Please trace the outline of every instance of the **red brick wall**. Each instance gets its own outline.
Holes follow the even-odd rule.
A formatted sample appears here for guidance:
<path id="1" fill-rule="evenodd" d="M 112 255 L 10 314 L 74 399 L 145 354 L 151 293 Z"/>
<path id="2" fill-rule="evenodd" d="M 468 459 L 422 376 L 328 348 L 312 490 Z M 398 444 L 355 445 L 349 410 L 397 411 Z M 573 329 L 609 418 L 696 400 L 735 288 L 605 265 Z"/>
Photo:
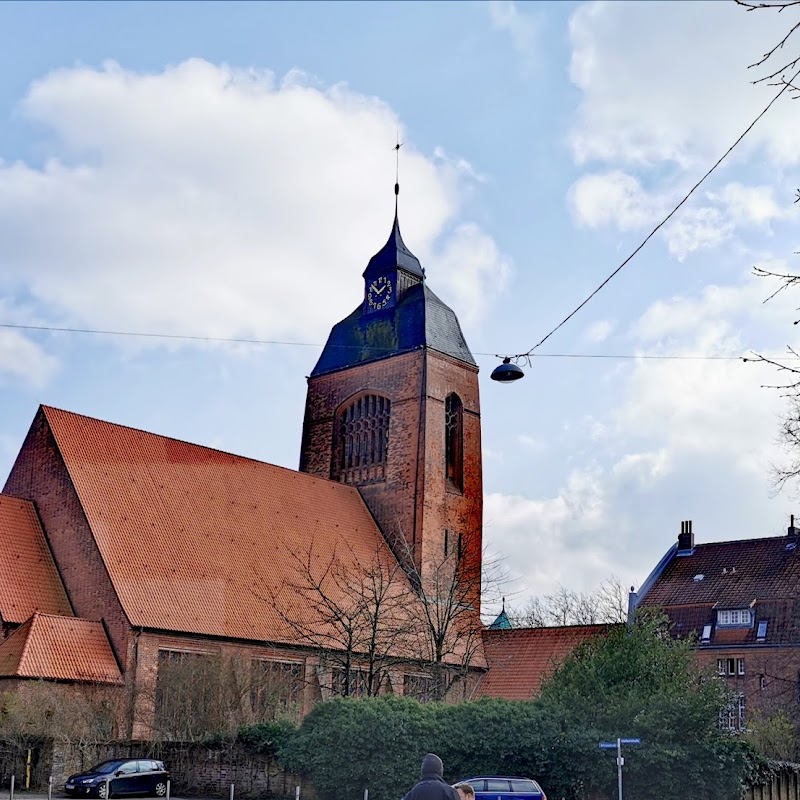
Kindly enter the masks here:
<path id="1" fill-rule="evenodd" d="M 5 485 L 4 492 L 33 501 L 35 505 L 64 583 L 70 601 L 77 616 L 93 620 L 105 620 L 114 649 L 124 668 L 127 664 L 130 626 L 119 602 L 66 468 L 41 408 L 35 418 Z"/>
<path id="2" fill-rule="evenodd" d="M 426 565 L 442 562 L 445 530 L 462 534 L 467 560 L 475 570 L 480 570 L 482 518 L 482 483 L 480 413 L 477 369 L 430 350 L 422 350 L 376 361 L 309 379 L 300 466 L 301 470 L 327 478 L 331 476 L 335 416 L 338 409 L 351 397 L 368 389 L 389 396 L 392 403 L 386 475 L 385 481 L 359 487 L 362 495 L 384 534 L 397 553 L 403 552 L 397 543 L 405 540 L 425 580 Z M 452 392 L 458 394 L 463 404 L 464 454 L 464 492 L 460 493 L 447 489 L 444 457 L 445 439 L 444 400 Z"/>
<path id="3" fill-rule="evenodd" d="M 797 716 L 800 687 L 800 646 L 775 646 L 745 647 L 707 650 L 698 646 L 697 657 L 700 667 L 716 675 L 718 659 L 744 659 L 745 675 L 726 675 L 725 680 L 730 692 L 745 694 L 745 720 L 751 720 L 761 712 L 766 718 L 779 709 L 786 709 L 792 718 Z M 761 676 L 765 676 L 762 689 Z"/>

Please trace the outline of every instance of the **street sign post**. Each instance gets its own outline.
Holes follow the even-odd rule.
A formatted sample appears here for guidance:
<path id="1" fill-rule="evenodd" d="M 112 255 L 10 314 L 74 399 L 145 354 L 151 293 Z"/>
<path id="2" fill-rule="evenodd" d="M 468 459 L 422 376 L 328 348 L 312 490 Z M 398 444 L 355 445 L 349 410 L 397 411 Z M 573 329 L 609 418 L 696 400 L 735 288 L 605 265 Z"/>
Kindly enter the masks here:
<path id="1" fill-rule="evenodd" d="M 617 738 L 615 742 L 600 742 L 598 748 L 608 750 L 617 750 L 617 755 L 616 759 L 618 782 L 618 800 L 623 800 L 623 781 L 622 768 L 624 764 L 624 759 L 622 755 L 622 745 L 641 745 L 641 738 Z"/>

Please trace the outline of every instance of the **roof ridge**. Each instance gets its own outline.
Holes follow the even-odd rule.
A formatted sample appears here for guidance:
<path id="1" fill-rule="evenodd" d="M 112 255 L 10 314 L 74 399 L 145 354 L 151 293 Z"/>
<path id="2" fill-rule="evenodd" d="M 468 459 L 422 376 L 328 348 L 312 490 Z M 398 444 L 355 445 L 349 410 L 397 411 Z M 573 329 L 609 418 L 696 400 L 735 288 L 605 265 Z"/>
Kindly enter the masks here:
<path id="1" fill-rule="evenodd" d="M 0 500 L 5 498 L 18 501 L 22 503 L 27 504 L 33 507 L 34 505 L 32 500 L 4 491 L 0 491 Z"/>
<path id="2" fill-rule="evenodd" d="M 735 544 L 742 544 L 758 542 L 779 541 L 788 541 L 789 537 L 784 534 L 782 535 L 755 537 L 744 539 L 732 539 L 720 541 L 700 543 L 695 545 L 694 549 L 710 547 L 722 545 Z"/>
<path id="3" fill-rule="evenodd" d="M 611 627 L 623 624 L 619 622 L 605 622 L 603 623 L 583 623 L 567 625 L 539 626 L 527 626 L 529 627 L 520 626 L 514 627 L 511 631 L 507 630 L 501 632 L 507 634 L 511 632 L 534 631 L 554 631 L 578 629 Z M 488 626 L 484 630 L 491 630 Z"/>
<path id="4" fill-rule="evenodd" d="M 32 637 L 34 625 L 40 612 L 34 612 L 27 622 L 20 626 L 20 631 L 28 624 L 27 634 L 24 640 L 17 665 L 17 672 L 20 672 L 26 659 L 28 649 L 30 645 Z"/>
<path id="5" fill-rule="evenodd" d="M 166 435 L 157 433 L 133 426 L 102 419 L 84 414 L 42 404 L 41 408 L 52 430 L 52 421 L 48 414 L 48 410 L 74 417 L 78 417 L 89 421 L 127 430 L 147 436 L 179 443 L 192 447 L 228 456 L 245 461 L 278 469 L 309 480 L 319 481 L 336 486 L 351 492 L 357 492 L 357 488 L 336 481 L 307 473 L 277 464 L 213 447 Z"/>

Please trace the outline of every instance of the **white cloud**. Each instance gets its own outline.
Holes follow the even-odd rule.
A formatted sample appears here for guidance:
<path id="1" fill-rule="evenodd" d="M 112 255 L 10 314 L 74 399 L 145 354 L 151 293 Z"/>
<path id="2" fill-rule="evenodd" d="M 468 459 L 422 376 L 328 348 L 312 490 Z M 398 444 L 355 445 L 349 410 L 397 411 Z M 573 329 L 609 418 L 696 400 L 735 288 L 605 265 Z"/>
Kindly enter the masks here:
<path id="1" fill-rule="evenodd" d="M 618 3 L 592 2 L 578 7 L 570 21 L 571 54 L 570 77 L 582 93 L 577 120 L 570 138 L 576 160 L 581 163 L 597 159 L 637 165 L 671 162 L 683 166 L 706 163 L 722 155 L 778 90 L 765 85 L 751 86 L 755 74 L 746 68 L 785 34 L 786 18 L 773 13 L 749 13 L 731 3 L 701 2 L 683 3 L 661 2 Z M 775 162 L 795 164 L 800 158 L 796 143 L 800 129 L 800 119 L 790 98 L 776 105 L 743 142 L 739 152 L 763 148 Z"/>
<path id="2" fill-rule="evenodd" d="M 546 449 L 545 446 L 541 440 L 527 434 L 519 434 L 518 439 L 519 443 L 530 452 L 537 453 L 541 452 Z"/>
<path id="3" fill-rule="evenodd" d="M 45 352 L 42 347 L 16 330 L 0 329 L 0 377 L 4 374 L 38 388 L 44 385 L 57 368 L 57 360 Z"/>
<path id="4" fill-rule="evenodd" d="M 709 193 L 708 198 L 721 202 L 725 207 L 732 221 L 737 224 L 766 225 L 771 221 L 786 218 L 791 211 L 790 207 L 781 208 L 775 200 L 773 188 L 768 186 L 745 186 L 737 182 L 730 182 L 718 193 Z"/>
<path id="5" fill-rule="evenodd" d="M 534 488 L 518 495 L 491 494 L 486 499 L 486 535 L 489 543 L 505 552 L 527 594 L 543 595 L 561 584 L 577 590 L 591 590 L 613 573 L 624 581 L 639 584 L 675 538 L 678 520 L 697 516 L 699 536 L 705 541 L 773 534 L 789 499 L 771 500 L 769 478 L 778 418 L 783 402 L 779 393 L 761 387 L 773 376 L 764 366 L 742 362 L 739 357 L 751 347 L 775 353 L 793 333 L 791 322 L 796 299 L 780 295 L 766 307 L 761 303 L 766 287 L 749 276 L 734 286 L 707 286 L 695 294 L 653 303 L 626 334 L 637 348 L 654 355 L 723 356 L 731 360 L 644 360 L 629 362 L 613 370 L 621 393 L 607 411 L 566 424 L 559 439 L 587 444 L 570 458 L 572 466 L 560 489 L 541 497 Z M 764 264 L 779 272 L 786 265 Z"/>
<path id="6" fill-rule="evenodd" d="M 769 230 L 769 222 L 786 219 L 792 212 L 791 204 L 779 205 L 774 198 L 774 190 L 768 186 L 748 186 L 738 182 L 729 182 L 718 192 L 697 193 L 659 233 L 671 254 L 682 260 L 695 251 L 716 247 L 732 238 L 739 228 L 758 226 Z M 574 220 L 580 225 L 592 228 L 612 227 L 621 231 L 652 229 L 684 195 L 687 187 L 677 185 L 674 178 L 657 190 L 647 191 L 637 177 L 618 169 L 581 176 L 570 188 L 567 198 Z"/>
<path id="7" fill-rule="evenodd" d="M 440 275 L 439 281 L 443 288 L 441 294 L 453 308 L 458 309 L 461 321 L 468 325 L 477 323 L 490 304 L 504 288 L 511 271 L 510 261 L 502 255 L 493 239 L 470 222 L 458 226 L 446 240 L 441 251 L 431 253 L 428 275 Z"/>
<path id="8" fill-rule="evenodd" d="M 537 20 L 529 13 L 522 13 L 514 0 L 489 0 L 488 6 L 491 23 L 495 30 L 507 32 L 510 38 L 514 49 L 522 59 L 523 72 L 528 73 L 534 63 L 535 49 L 538 27 Z"/>
<path id="9" fill-rule="evenodd" d="M 605 341 L 614 330 L 615 324 L 612 320 L 598 320 L 590 325 L 585 334 L 585 339 L 590 342 L 595 343 L 600 343 Z"/>
<path id="10" fill-rule="evenodd" d="M 0 163 L 0 237 L 5 245 L 0 293 L 25 292 L 53 319 L 95 327 L 209 335 L 322 340 L 329 328 L 331 311 L 347 314 L 359 300 L 361 271 L 388 235 L 393 207 L 394 162 L 388 145 L 402 125 L 387 105 L 338 85 L 324 90 L 296 72 L 279 83 L 271 73 L 231 69 L 195 59 L 154 74 L 136 74 L 110 62 L 101 69 L 79 68 L 54 71 L 34 84 L 22 104 L 23 114 L 49 131 L 49 154 L 42 165 Z M 473 224 L 456 224 L 459 188 L 468 177 L 468 165 L 429 159 L 408 145 L 403 150 L 401 217 L 405 241 L 425 264 L 433 290 L 451 287 L 463 319 L 475 322 L 509 269 L 491 237 Z"/>
<path id="11" fill-rule="evenodd" d="M 569 189 L 568 202 L 577 223 L 589 227 L 596 228 L 613 225 L 621 230 L 630 230 L 639 229 L 651 223 L 662 212 L 664 202 L 645 191 L 637 178 L 618 170 L 614 170 L 602 174 L 596 173 L 583 176 Z"/>

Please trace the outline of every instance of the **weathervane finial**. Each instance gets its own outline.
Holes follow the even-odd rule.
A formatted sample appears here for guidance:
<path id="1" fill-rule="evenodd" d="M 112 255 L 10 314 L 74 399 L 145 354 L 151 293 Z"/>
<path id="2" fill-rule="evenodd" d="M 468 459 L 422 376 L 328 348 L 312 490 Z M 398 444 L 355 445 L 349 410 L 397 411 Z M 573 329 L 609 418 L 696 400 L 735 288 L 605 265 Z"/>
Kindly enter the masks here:
<path id="1" fill-rule="evenodd" d="M 397 211 L 399 190 L 399 152 L 404 143 L 399 142 L 399 132 L 398 130 L 395 146 L 391 149 L 395 150 L 396 156 L 396 179 L 394 189 L 396 201 L 396 215 Z"/>

